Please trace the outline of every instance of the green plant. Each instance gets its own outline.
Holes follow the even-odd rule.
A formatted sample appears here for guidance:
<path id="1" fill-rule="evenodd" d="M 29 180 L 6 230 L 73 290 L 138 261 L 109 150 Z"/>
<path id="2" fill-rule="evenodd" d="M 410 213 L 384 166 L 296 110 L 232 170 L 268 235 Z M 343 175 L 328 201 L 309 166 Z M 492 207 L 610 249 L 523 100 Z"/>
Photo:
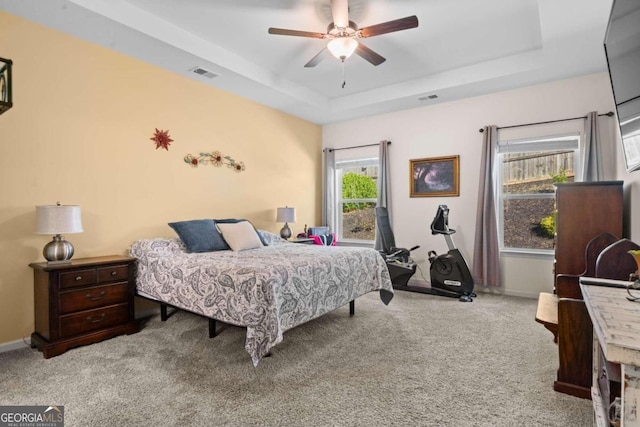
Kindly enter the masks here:
<path id="1" fill-rule="evenodd" d="M 556 226 L 555 222 L 556 216 L 556 211 L 554 210 L 551 214 L 542 218 L 539 223 L 541 229 L 546 237 L 550 238 L 554 238 L 556 230 Z M 563 183 L 568 182 L 567 169 L 561 168 L 557 174 L 550 173 L 553 183 Z"/>
<path id="2" fill-rule="evenodd" d="M 555 236 L 555 227 L 556 211 L 554 210 L 551 214 L 543 218 L 540 222 L 540 226 L 544 233 L 547 237 L 552 238 Z"/>
<path id="3" fill-rule="evenodd" d="M 342 185 L 342 193 L 344 199 L 375 199 L 377 196 L 377 191 L 376 184 L 372 178 L 367 176 L 353 173 L 347 173 L 343 176 Z M 343 206 L 343 212 L 351 212 L 351 211 L 363 209 L 369 206 L 369 203 L 345 203 Z"/>
<path id="4" fill-rule="evenodd" d="M 553 183 L 563 183 L 568 182 L 568 178 L 566 173 L 566 169 L 563 168 L 556 174 L 551 173 L 550 175 L 552 179 Z"/>

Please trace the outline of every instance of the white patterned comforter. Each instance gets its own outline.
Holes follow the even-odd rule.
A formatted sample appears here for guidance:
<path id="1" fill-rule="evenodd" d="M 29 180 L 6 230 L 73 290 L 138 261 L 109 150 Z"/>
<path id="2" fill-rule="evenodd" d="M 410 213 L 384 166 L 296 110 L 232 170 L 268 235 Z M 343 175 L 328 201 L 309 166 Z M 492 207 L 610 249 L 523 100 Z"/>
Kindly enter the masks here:
<path id="1" fill-rule="evenodd" d="M 331 247 L 289 243 L 270 233 L 259 230 L 270 246 L 240 252 L 224 251 L 201 253 L 186 253 L 180 239 L 161 238 L 135 241 L 130 249 L 131 256 L 137 258 L 136 286 L 139 295 L 231 324 L 247 327 L 245 347 L 255 365 L 273 347 L 282 341 L 285 331 L 346 304 L 365 293 L 378 290 L 385 305 L 393 298 L 393 291 L 387 267 L 382 257 L 373 249 L 349 247 Z"/>

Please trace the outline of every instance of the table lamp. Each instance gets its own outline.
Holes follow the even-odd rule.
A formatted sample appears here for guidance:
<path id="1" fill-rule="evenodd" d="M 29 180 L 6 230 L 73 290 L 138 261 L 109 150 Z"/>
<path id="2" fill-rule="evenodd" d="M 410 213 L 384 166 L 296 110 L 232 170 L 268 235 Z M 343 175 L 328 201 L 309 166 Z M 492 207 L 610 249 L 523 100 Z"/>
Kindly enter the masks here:
<path id="1" fill-rule="evenodd" d="M 286 207 L 282 208 L 277 208 L 277 222 L 285 223 L 283 227 L 280 231 L 280 236 L 284 239 L 289 239 L 292 234 L 291 230 L 288 225 L 288 222 L 295 223 L 295 208 L 291 207 Z"/>
<path id="2" fill-rule="evenodd" d="M 60 234 L 78 233 L 83 232 L 81 220 L 81 211 L 80 206 L 74 205 L 62 205 L 58 201 L 56 205 L 48 205 L 36 206 L 36 234 L 54 234 L 53 240 L 46 245 L 43 250 L 43 254 L 46 260 L 50 263 L 70 263 L 70 260 L 74 253 L 74 248 L 72 244 L 64 239 Z"/>

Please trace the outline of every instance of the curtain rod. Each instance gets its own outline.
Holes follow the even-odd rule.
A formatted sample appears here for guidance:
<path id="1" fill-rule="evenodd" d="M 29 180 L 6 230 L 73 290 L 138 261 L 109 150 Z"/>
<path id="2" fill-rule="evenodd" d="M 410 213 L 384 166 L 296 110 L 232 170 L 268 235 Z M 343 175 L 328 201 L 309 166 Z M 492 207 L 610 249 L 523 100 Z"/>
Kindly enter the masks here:
<path id="1" fill-rule="evenodd" d="M 587 116 L 578 117 L 563 119 L 554 120 L 539 122 L 507 126 L 497 128 L 498 130 L 503 129 L 514 128 L 528 126 L 544 124 L 560 122 L 567 121 L 583 119 L 587 119 Z M 598 117 L 605 116 L 611 117 L 615 114 L 611 110 L 610 112 L 599 114 Z M 484 129 L 479 129 L 479 133 L 484 133 Z"/>
<path id="2" fill-rule="evenodd" d="M 366 147 L 377 146 L 380 144 L 378 143 L 374 144 L 371 144 L 363 145 L 348 147 L 333 149 L 335 148 L 328 148 L 324 150 L 334 151 L 337 151 L 350 149 L 361 148 Z M 391 141 L 386 141 L 389 146 L 391 143 Z"/>

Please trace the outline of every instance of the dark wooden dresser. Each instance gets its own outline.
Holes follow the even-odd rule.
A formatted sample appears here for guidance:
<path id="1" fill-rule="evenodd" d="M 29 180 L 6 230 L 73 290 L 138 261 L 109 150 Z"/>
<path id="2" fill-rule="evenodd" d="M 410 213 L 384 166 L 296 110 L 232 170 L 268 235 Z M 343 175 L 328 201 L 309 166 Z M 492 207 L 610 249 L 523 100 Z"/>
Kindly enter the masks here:
<path id="1" fill-rule="evenodd" d="M 72 260 L 66 264 L 32 263 L 28 265 L 34 270 L 35 331 L 31 336 L 31 345 L 42 351 L 45 358 L 56 356 L 74 347 L 90 344 L 120 335 L 138 332 L 139 328 L 134 316 L 134 258 L 119 256 L 104 256 Z"/>
<path id="2" fill-rule="evenodd" d="M 557 310 L 559 366 L 554 387 L 556 391 L 584 398 L 591 398 L 593 343 L 592 327 L 579 285 L 579 276 L 590 269 L 585 263 L 585 249 L 590 240 L 603 233 L 609 233 L 617 238 L 622 237 L 623 225 L 623 181 L 601 181 L 599 182 L 588 182 L 556 184 L 556 204 L 555 273 L 555 292 L 557 299 Z"/>

